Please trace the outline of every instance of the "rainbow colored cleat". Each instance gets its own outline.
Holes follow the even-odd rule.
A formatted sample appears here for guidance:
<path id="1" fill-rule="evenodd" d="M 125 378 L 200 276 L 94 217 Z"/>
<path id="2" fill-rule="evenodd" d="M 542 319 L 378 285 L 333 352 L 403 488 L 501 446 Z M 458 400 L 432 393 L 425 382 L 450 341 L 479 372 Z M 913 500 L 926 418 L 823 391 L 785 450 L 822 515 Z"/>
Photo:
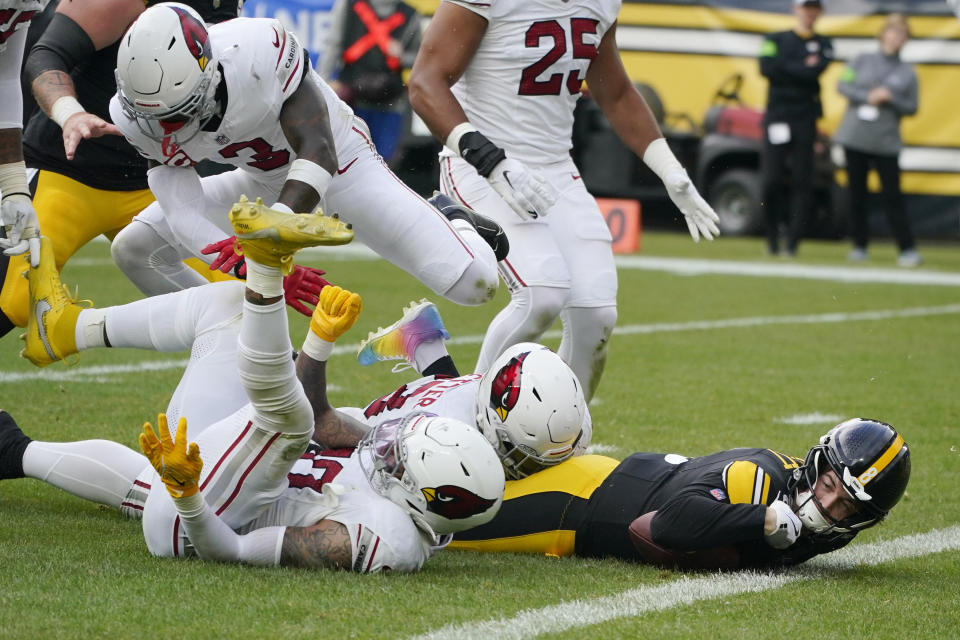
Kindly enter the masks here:
<path id="1" fill-rule="evenodd" d="M 366 366 L 379 361 L 394 360 L 405 360 L 413 366 L 415 350 L 423 342 L 440 339 L 447 340 L 451 337 L 444 326 L 439 312 L 434 304 L 426 299 L 409 303 L 404 309 L 402 318 L 386 328 L 381 328 L 368 334 L 367 338 L 361 342 L 357 357 L 360 364 Z"/>

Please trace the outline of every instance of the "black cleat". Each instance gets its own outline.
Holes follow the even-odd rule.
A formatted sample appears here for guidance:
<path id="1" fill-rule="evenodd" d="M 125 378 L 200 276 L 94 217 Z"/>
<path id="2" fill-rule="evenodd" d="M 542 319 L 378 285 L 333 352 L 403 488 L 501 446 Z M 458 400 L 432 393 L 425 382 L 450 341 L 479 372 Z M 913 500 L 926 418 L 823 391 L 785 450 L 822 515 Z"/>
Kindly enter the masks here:
<path id="1" fill-rule="evenodd" d="M 509 251 L 509 242 L 505 233 L 498 223 L 463 205 L 457 203 L 447 196 L 441 193 L 437 193 L 428 200 L 435 207 L 449 220 L 461 219 L 466 221 L 474 227 L 478 234 L 492 249 L 498 262 L 506 258 Z"/>
<path id="2" fill-rule="evenodd" d="M 5 411 L 0 410 L 0 480 L 7 479 L 23 478 L 22 458 L 25 450 L 31 439 L 22 432 L 10 414 Z"/>

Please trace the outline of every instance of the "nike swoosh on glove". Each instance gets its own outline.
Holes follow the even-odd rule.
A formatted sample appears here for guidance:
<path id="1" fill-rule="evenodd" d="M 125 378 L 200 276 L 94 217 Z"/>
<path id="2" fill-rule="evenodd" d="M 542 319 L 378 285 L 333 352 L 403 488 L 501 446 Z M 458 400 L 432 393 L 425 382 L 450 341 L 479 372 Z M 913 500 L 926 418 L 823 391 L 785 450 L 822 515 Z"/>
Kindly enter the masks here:
<path id="1" fill-rule="evenodd" d="M 676 170 L 667 174 L 664 179 L 664 184 L 669 197 L 685 217 L 689 232 L 695 242 L 699 241 L 701 235 L 711 241 L 720 234 L 717 224 L 719 218 L 712 208 L 702 197 L 693 185 L 686 170 Z"/>
<path id="2" fill-rule="evenodd" d="M 488 177 L 491 186 L 522 219 L 534 219 L 546 214 L 557 198 L 557 191 L 548 181 L 539 174 L 528 169 L 524 164 L 510 158 L 506 158 L 495 166 Z"/>
<path id="3" fill-rule="evenodd" d="M 796 541 L 800 534 L 802 527 L 800 519 L 793 511 L 792 507 L 784 501 L 777 499 L 769 506 L 777 512 L 777 525 L 775 530 L 769 534 L 765 534 L 765 539 L 770 546 L 776 549 L 786 549 Z"/>

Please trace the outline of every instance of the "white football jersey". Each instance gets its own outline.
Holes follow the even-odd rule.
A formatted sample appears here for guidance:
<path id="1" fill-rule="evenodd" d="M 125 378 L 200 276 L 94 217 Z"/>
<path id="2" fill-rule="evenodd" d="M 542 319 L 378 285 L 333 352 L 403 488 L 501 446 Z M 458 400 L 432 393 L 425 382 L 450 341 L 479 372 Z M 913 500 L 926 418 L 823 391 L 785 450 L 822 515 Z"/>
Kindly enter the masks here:
<path id="1" fill-rule="evenodd" d="M 601 39 L 618 17 L 621 0 L 572 0 L 561 2 L 550 0 L 447 0 L 470 10 L 487 19 L 487 28 L 479 47 L 464 73 L 452 89 L 471 123 L 512 158 L 534 165 L 555 163 L 568 157 L 572 142 L 573 111 L 589 66 L 596 56 Z"/>
<path id="2" fill-rule="evenodd" d="M 402 418 L 412 413 L 425 412 L 444 417 L 456 419 L 472 426 L 477 426 L 477 397 L 482 374 L 469 374 L 455 378 L 428 376 L 400 386 L 397 390 L 374 401 L 361 410 L 351 410 L 347 413 L 373 426 L 377 425 L 389 420 Z M 582 455 L 590 443 L 592 436 L 592 418 L 586 408 L 582 435 L 574 451 L 574 455 Z"/>
<path id="3" fill-rule="evenodd" d="M 210 26 L 209 33 L 214 59 L 222 68 L 227 91 L 227 108 L 216 131 L 202 131 L 183 145 L 174 144 L 168 137 L 158 142 L 143 134 L 135 121 L 124 113 L 116 95 L 110 101 L 110 116 L 127 139 L 146 157 L 166 165 L 189 167 L 204 159 L 235 166 L 252 175 L 262 183 L 282 185 L 296 155 L 283 133 L 279 118 L 284 101 L 292 95 L 303 81 L 314 82 L 323 92 L 336 148 L 341 148 L 354 122 L 352 111 L 312 69 L 296 36 L 275 19 L 257 18 L 238 18 Z"/>
<path id="4" fill-rule="evenodd" d="M 354 571 L 365 573 L 389 570 L 418 571 L 430 556 L 436 540 L 418 528 L 408 514 L 400 506 L 374 492 L 363 472 L 355 449 L 322 450 L 312 442 L 306 452 L 294 464 L 288 476 L 288 486 L 281 496 L 253 521 L 242 528 L 241 533 L 268 526 L 310 526 L 323 519 L 336 521 L 348 528 L 355 547 Z"/>
<path id="5" fill-rule="evenodd" d="M 27 28 L 35 15 L 43 11 L 49 0 L 0 0 L 0 53 L 4 52 L 8 40 L 16 31 Z"/>

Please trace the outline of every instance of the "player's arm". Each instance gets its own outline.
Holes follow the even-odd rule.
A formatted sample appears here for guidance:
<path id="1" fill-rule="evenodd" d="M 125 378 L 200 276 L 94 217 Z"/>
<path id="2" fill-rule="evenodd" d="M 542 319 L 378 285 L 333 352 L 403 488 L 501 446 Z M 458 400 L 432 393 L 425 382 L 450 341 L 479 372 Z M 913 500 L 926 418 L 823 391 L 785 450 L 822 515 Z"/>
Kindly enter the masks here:
<path id="1" fill-rule="evenodd" d="M 644 99 L 632 84 L 621 61 L 616 42 L 616 22 L 601 38 L 597 56 L 591 63 L 586 76 L 591 95 L 600 107 L 618 135 L 633 152 L 642 157 L 644 161 L 663 182 L 669 196 L 684 216 L 691 236 L 698 242 L 701 235 L 709 240 L 719 235 L 718 216 L 697 191 L 687 173 L 670 149 Z"/>
<path id="2" fill-rule="evenodd" d="M 312 357 L 301 351 L 296 360 L 296 372 L 314 412 L 314 433 L 313 438 L 323 449 L 344 448 L 351 448 L 356 446 L 369 429 L 368 425 L 334 409 L 329 402 L 326 391 L 326 362 Z"/>
<path id="3" fill-rule="evenodd" d="M 326 391 L 326 361 L 332 353 L 335 340 L 352 326 L 362 309 L 362 300 L 360 296 L 335 286 L 327 286 L 320 292 L 320 298 L 312 315 L 308 332 L 296 363 L 297 376 L 313 408 L 315 424 L 313 439 L 326 448 L 354 447 L 369 429 L 366 425 L 336 410 L 330 405 Z"/>
<path id="4" fill-rule="evenodd" d="M 30 251 L 31 265 L 38 266 L 40 250 L 40 229 L 30 195 L 22 149 L 22 97 L 19 74 L 28 29 L 24 26 L 8 37 L 6 48 L 0 54 L 0 93 L 4 98 L 0 103 L 0 193 L 2 197 L 0 204 L 0 224 L 5 229 L 6 238 L 0 238 L 0 248 L 6 255 L 17 255 Z"/>
<path id="5" fill-rule="evenodd" d="M 120 131 L 112 124 L 86 111 L 77 99 L 77 94 L 69 72 L 97 51 L 117 41 L 144 7 L 141 0 L 91 0 L 86 2 L 61 2 L 48 27 L 28 55 L 23 74 L 29 79 L 34 96 L 40 108 L 63 129 L 64 150 L 68 160 L 72 160 L 80 140 L 107 134 L 120 135 Z"/>
<path id="6" fill-rule="evenodd" d="M 327 104 L 312 75 L 307 73 L 294 93 L 284 102 L 280 112 L 280 125 L 283 129 L 283 134 L 297 155 L 281 191 L 278 202 L 289 207 L 291 212 L 311 212 L 326 192 L 337 166 L 337 151 L 333 141 L 333 133 L 330 129 L 330 116 L 327 112 Z"/>
<path id="7" fill-rule="evenodd" d="M 537 173 L 532 172 L 521 163 L 508 157 L 503 149 L 495 145 L 470 123 L 461 105 L 450 89 L 465 72 L 481 43 L 487 28 L 487 19 L 474 11 L 450 2 L 441 2 L 425 33 L 409 78 L 408 95 L 412 107 L 437 138 L 474 167 L 521 218 L 535 218 L 546 213 L 556 199 L 555 189 Z"/>
<path id="8" fill-rule="evenodd" d="M 456 126 L 467 122 L 468 118 L 459 102 L 450 89 L 460 78 L 476 53 L 486 31 L 487 21 L 484 17 L 465 8 L 448 2 L 441 2 L 424 33 L 420 49 L 411 71 L 408 87 L 408 95 L 411 105 L 438 140 L 445 141 Z"/>

